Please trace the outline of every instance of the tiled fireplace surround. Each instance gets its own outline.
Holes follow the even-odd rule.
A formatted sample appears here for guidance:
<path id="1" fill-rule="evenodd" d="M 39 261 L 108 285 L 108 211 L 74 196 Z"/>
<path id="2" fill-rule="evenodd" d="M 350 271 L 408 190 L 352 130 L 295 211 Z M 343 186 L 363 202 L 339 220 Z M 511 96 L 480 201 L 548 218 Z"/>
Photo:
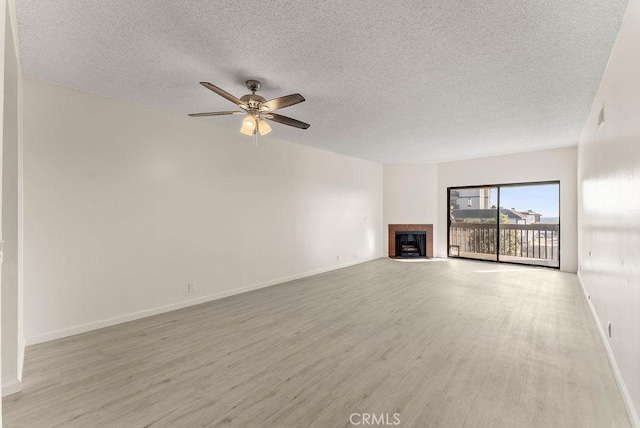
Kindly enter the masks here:
<path id="1" fill-rule="evenodd" d="M 426 232 L 426 252 L 427 258 L 433 257 L 433 224 L 389 224 L 388 231 L 389 229 L 388 243 L 389 257 L 393 258 L 396 257 L 396 249 L 395 245 L 396 241 L 396 231 L 402 232 L 405 231 L 419 231 Z"/>

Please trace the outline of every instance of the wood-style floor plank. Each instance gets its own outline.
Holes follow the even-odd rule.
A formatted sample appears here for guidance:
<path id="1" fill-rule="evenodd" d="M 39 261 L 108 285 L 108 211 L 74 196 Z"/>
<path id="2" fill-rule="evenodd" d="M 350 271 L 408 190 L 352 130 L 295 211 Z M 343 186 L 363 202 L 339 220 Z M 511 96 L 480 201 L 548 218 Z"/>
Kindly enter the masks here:
<path id="1" fill-rule="evenodd" d="M 403 427 L 557 427 L 627 427 L 630 423 L 594 323 L 575 275 L 542 268 L 518 267 L 460 260 L 432 260 L 414 264 L 379 258 L 379 260 L 27 348 L 22 392 L 4 399 L 4 425 L 8 427 L 303 427 L 348 427 L 351 413 L 389 414 L 389 422 L 397 412 Z"/>

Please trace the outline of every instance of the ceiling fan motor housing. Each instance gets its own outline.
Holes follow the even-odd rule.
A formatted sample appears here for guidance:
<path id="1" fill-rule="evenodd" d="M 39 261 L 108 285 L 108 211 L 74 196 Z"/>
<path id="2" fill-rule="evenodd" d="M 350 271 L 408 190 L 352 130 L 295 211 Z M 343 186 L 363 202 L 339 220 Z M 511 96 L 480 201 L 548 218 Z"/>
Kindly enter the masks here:
<path id="1" fill-rule="evenodd" d="M 253 94 L 247 94 L 240 98 L 248 107 L 246 110 L 247 114 L 252 116 L 256 118 L 256 119 L 260 117 L 260 104 L 266 101 L 263 97 Z"/>
<path id="2" fill-rule="evenodd" d="M 254 94 L 249 94 L 242 96 L 240 99 L 249 106 L 250 109 L 258 109 L 260 104 L 266 101 L 266 99 L 258 95 Z"/>

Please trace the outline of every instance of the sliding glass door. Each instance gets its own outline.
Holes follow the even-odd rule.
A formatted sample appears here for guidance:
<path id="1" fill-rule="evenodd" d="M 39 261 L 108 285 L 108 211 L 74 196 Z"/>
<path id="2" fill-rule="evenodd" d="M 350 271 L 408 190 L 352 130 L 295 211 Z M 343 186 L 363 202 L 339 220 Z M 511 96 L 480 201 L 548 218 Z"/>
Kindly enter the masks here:
<path id="1" fill-rule="evenodd" d="M 544 183 L 508 184 L 489 186 L 475 186 L 452 188 L 448 189 L 449 207 L 449 233 L 448 238 L 449 256 L 476 259 L 544 266 L 559 268 L 560 262 L 559 182 L 546 182 Z"/>

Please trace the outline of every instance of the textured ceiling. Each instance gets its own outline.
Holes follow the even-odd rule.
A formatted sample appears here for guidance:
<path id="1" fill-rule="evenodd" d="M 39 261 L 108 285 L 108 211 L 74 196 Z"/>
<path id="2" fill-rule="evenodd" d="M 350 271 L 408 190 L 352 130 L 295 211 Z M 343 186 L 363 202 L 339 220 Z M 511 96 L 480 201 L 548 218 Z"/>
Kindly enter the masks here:
<path id="1" fill-rule="evenodd" d="M 132 0 L 16 0 L 22 65 L 25 75 L 178 113 L 233 109 L 233 104 L 200 86 L 198 81 L 209 81 L 239 97 L 248 92 L 243 81 L 251 77 L 263 81 L 261 95 L 268 99 L 299 91 L 308 101 L 280 112 L 311 124 L 310 130 L 299 130 L 274 123 L 272 136 L 378 162 L 433 162 L 576 145 L 605 68 L 626 7 L 627 0 L 484 0 L 480 1 L 414 0 L 391 2 L 352 1 Z M 237 116 L 196 119 L 239 128 L 241 119 Z"/>

